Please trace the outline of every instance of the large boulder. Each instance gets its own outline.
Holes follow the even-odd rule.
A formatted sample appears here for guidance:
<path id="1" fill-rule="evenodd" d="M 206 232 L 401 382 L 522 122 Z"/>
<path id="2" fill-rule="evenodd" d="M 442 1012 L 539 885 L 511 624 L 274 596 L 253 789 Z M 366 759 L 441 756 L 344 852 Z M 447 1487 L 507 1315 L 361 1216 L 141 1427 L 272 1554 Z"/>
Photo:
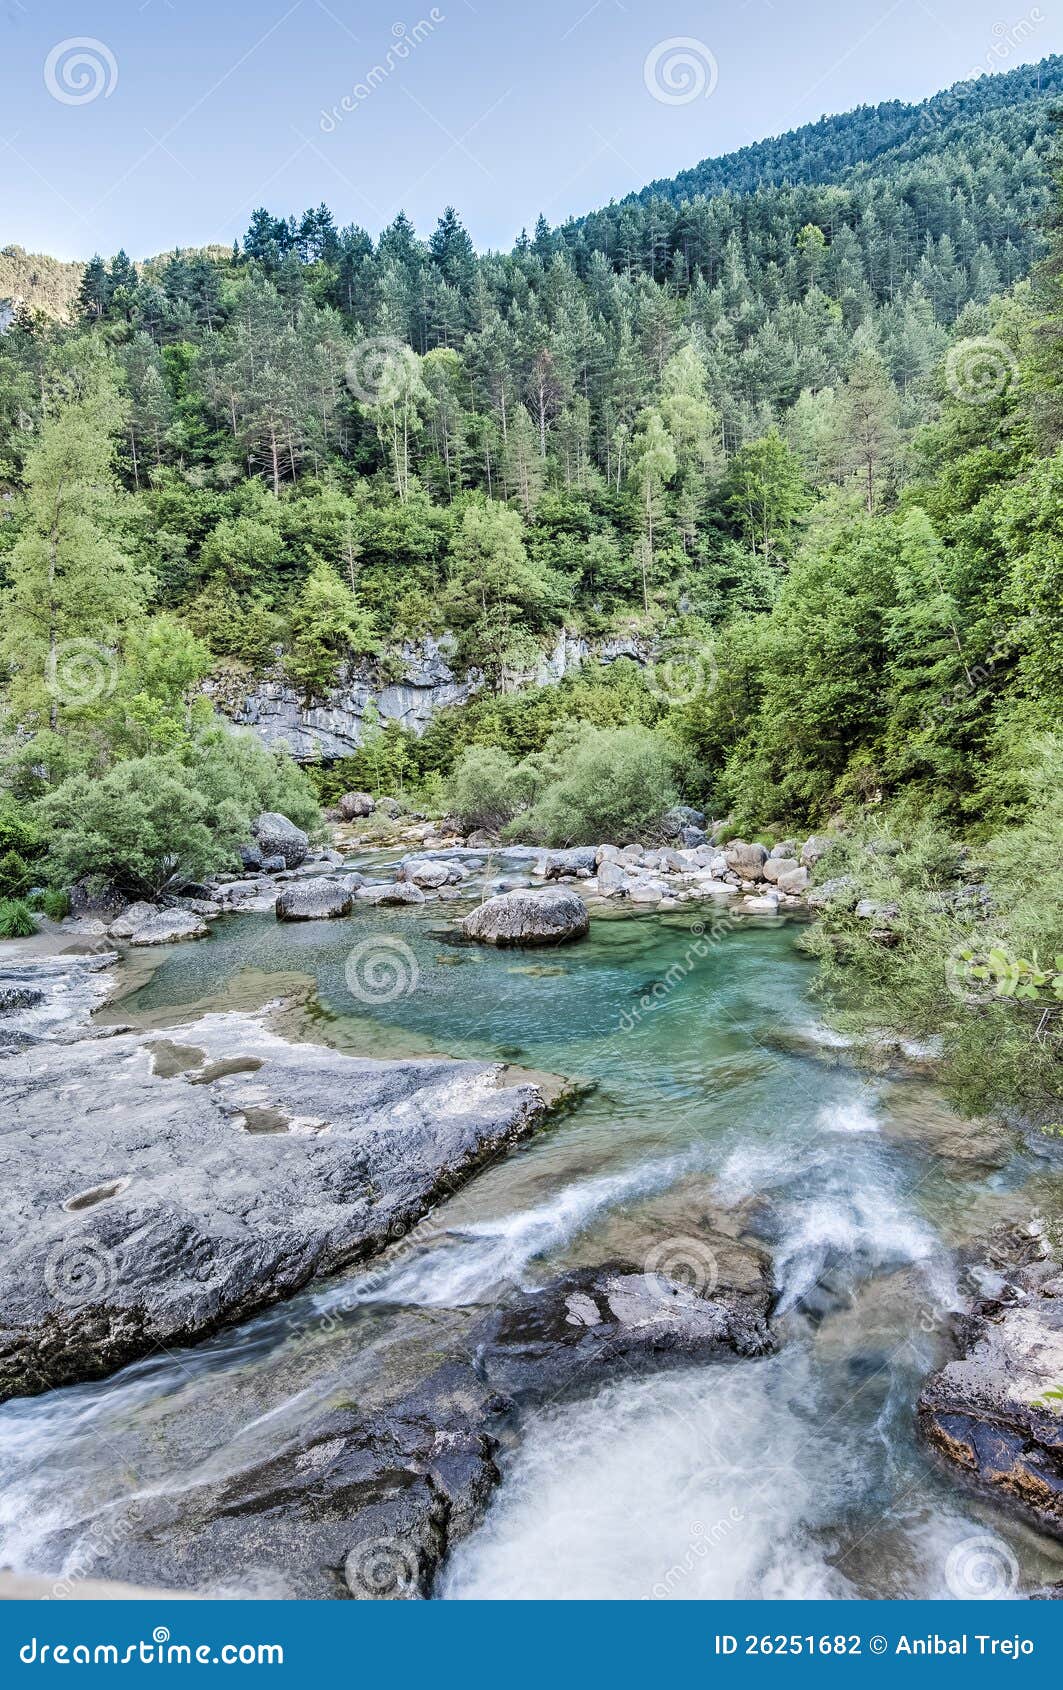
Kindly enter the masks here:
<path id="1" fill-rule="evenodd" d="M 580 938 L 588 932 L 589 917 L 586 905 L 578 894 L 568 889 L 552 888 L 513 891 L 489 899 L 466 917 L 462 924 L 463 934 L 479 942 L 502 946 L 532 946 L 557 944 Z"/>
<path id="2" fill-rule="evenodd" d="M 688 805 L 680 804 L 668 810 L 662 818 L 660 825 L 661 832 L 665 838 L 676 838 L 686 829 L 703 829 L 706 818 L 705 813 Z"/>
<path id="3" fill-rule="evenodd" d="M 763 865 L 763 879 L 772 884 L 776 884 L 780 876 L 798 869 L 800 865 L 795 857 L 779 857 L 771 854 Z"/>
<path id="4" fill-rule="evenodd" d="M 768 854 L 766 848 L 760 844 L 735 841 L 725 846 L 723 853 L 727 868 L 741 879 L 757 881 L 764 879 L 764 867 Z"/>
<path id="5" fill-rule="evenodd" d="M 342 795 L 337 806 L 342 819 L 347 821 L 372 815 L 377 807 L 374 799 L 370 794 L 363 792 L 349 792 Z"/>
<path id="6" fill-rule="evenodd" d="M 980 1489 L 1017 1510 L 1034 1526 L 1063 1540 L 1063 1412 L 1058 1394 L 1063 1384 L 1063 1270 L 1034 1222 L 1023 1239 L 1000 1240 L 991 1262 L 994 1296 L 978 1304 L 964 1331 L 964 1355 L 948 1363 L 928 1380 L 919 1398 L 918 1424 L 932 1446 Z M 1004 1253 L 1019 1251 L 1020 1266 L 1001 1272 L 997 1264 L 1002 1245 Z"/>
<path id="7" fill-rule="evenodd" d="M 803 866 L 794 865 L 778 875 L 776 881 L 776 885 L 781 892 L 790 896 L 802 894 L 807 889 L 809 878 L 809 871 Z"/>
<path id="8" fill-rule="evenodd" d="M 615 861 L 604 859 L 598 865 L 597 873 L 598 891 L 604 897 L 621 896 L 627 891 L 629 883 L 629 873 Z"/>
<path id="9" fill-rule="evenodd" d="M 812 835 L 801 848 L 800 859 L 803 865 L 809 868 L 815 867 L 822 858 L 826 856 L 837 842 L 834 838 L 827 836 L 818 836 Z"/>
<path id="10" fill-rule="evenodd" d="M 252 830 L 263 858 L 281 857 L 286 868 L 296 868 L 305 860 L 309 847 L 308 836 L 281 813 L 265 812 L 259 816 L 253 825 Z"/>
<path id="11" fill-rule="evenodd" d="M 422 888 L 437 889 L 451 881 L 451 866 L 441 861 L 437 860 L 415 858 L 405 862 L 400 868 L 400 879 Z"/>
<path id="12" fill-rule="evenodd" d="M 161 913 L 161 906 L 145 901 L 138 901 L 129 905 L 110 925 L 107 931 L 112 938 L 127 939 L 148 921 Z"/>
<path id="13" fill-rule="evenodd" d="M 536 863 L 534 872 L 548 880 L 553 880 L 571 876 L 592 876 L 595 870 L 597 859 L 597 847 L 576 847 L 548 853 Z"/>
<path id="14" fill-rule="evenodd" d="M 302 921 L 348 917 L 353 907 L 353 889 L 343 883 L 324 877 L 313 880 L 307 880 L 287 886 L 277 898 L 275 908 L 278 921 Z"/>

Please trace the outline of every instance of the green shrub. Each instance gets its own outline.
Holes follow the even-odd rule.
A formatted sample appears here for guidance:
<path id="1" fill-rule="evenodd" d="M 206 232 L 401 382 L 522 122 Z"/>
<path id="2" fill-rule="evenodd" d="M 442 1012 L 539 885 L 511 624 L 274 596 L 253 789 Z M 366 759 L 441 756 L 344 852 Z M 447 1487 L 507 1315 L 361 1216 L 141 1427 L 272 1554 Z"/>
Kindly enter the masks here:
<path id="1" fill-rule="evenodd" d="M 19 897 L 27 890 L 32 878 L 30 869 L 20 854 L 15 850 L 8 850 L 0 859 L 0 897 L 10 899 Z"/>
<path id="2" fill-rule="evenodd" d="M 540 758 L 528 760 L 535 769 L 537 792 L 531 809 L 510 823 L 507 832 L 540 844 L 558 846 L 607 842 L 621 844 L 652 837 L 664 812 L 677 802 L 674 754 L 660 735 L 641 727 L 602 729 L 576 723 L 550 741 Z"/>
<path id="3" fill-rule="evenodd" d="M 70 899 L 66 892 L 48 888 L 34 894 L 31 904 L 51 921 L 60 921 L 70 913 Z"/>
<path id="4" fill-rule="evenodd" d="M 24 901 L 17 899 L 5 899 L 0 904 L 0 939 L 11 939 L 32 936 L 37 930 L 37 924 L 29 907 Z"/>
<path id="5" fill-rule="evenodd" d="M 528 777 L 504 750 L 491 746 L 472 746 L 464 752 L 445 789 L 447 809 L 458 819 L 466 830 L 481 829 L 499 831 L 527 806 L 529 795 Z"/>

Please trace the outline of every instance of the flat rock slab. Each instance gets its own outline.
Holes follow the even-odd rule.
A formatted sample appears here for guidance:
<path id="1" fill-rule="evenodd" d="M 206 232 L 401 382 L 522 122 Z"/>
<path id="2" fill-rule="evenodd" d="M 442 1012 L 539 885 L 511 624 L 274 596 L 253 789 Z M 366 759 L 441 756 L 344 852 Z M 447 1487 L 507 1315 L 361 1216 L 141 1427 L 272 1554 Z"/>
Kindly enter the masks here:
<path id="1" fill-rule="evenodd" d="M 488 899 L 464 919 L 461 929 L 466 936 L 479 942 L 502 946 L 531 946 L 556 944 L 580 938 L 589 931 L 589 917 L 586 905 L 578 894 L 567 889 L 515 890 Z"/>
<path id="2" fill-rule="evenodd" d="M 377 1061 L 349 1057 L 318 1046 L 289 1044 L 249 1016 L 215 1015 L 175 1031 L 164 1043 L 139 1034 L 31 1044 L 0 1061 L 0 1126 L 8 1175 L 0 1191 L 0 1399 L 104 1375 L 159 1346 L 188 1343 L 293 1293 L 312 1278 L 360 1260 L 402 1235 L 436 1201 L 492 1154 L 529 1131 L 546 1109 L 537 1088 L 499 1085 L 501 1067 L 443 1060 Z"/>
<path id="3" fill-rule="evenodd" d="M 287 886 L 276 899 L 275 910 L 278 920 L 292 922 L 340 918 L 350 915 L 353 905 L 353 889 L 346 883 L 323 877 Z"/>
<path id="4" fill-rule="evenodd" d="M 945 1365 L 927 1381 L 919 1398 L 919 1425 L 931 1445 L 986 1493 L 1015 1508 L 1041 1530 L 1063 1539 L 1063 1401 L 1045 1394 L 1063 1389 L 1063 1268 L 1047 1254 L 1009 1274 L 1001 1298 L 980 1305 L 965 1327 L 965 1355 Z"/>

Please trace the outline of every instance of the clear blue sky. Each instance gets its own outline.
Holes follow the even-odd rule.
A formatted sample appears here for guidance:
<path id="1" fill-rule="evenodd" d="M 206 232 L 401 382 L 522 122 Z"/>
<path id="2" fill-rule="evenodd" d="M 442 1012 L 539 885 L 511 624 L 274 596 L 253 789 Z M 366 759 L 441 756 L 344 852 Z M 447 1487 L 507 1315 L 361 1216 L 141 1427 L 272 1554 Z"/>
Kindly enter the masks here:
<path id="1" fill-rule="evenodd" d="M 1010 68 L 1061 49 L 1058 0 L 855 0 L 851 4 L 752 0 L 709 6 L 676 0 L 444 0 L 434 8 L 420 0 L 123 0 L 0 0 L 0 241 L 69 258 L 126 248 L 133 256 L 240 235 L 255 205 L 296 212 L 325 199 L 341 224 L 354 220 L 375 233 L 403 207 L 425 234 L 448 201 L 457 206 L 478 247 L 505 247 L 542 209 L 552 224 L 714 155 L 862 102 L 923 97 L 977 69 Z M 685 36 L 693 47 L 659 49 L 657 76 L 646 60 L 659 45 Z M 88 66 L 61 44 L 88 37 Z M 666 94 L 697 94 L 685 101 L 656 98 L 647 81 Z M 388 47 L 415 36 L 416 43 L 387 60 Z"/>

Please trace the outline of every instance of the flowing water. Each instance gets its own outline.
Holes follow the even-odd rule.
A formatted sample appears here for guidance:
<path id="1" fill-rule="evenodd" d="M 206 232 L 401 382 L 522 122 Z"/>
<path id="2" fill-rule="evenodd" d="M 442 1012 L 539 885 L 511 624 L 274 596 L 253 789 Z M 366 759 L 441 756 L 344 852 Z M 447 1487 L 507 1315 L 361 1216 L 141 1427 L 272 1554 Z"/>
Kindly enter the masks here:
<path id="1" fill-rule="evenodd" d="M 926 1082 L 873 1077 L 802 1052 L 801 1037 L 816 1025 L 795 924 L 765 919 L 707 938 L 691 905 L 669 916 L 599 916 L 587 941 L 561 951 L 512 953 L 455 944 L 445 905 L 358 912 L 352 921 L 281 927 L 269 916 L 230 916 L 210 939 L 131 966 L 126 994 L 107 1014 L 163 1028 L 209 1010 L 289 999 L 281 1026 L 361 1054 L 445 1053 L 494 1059 L 582 1082 L 578 1100 L 509 1156 L 488 1167 L 370 1270 L 317 1284 L 291 1303 L 188 1351 L 154 1356 L 111 1379 L 0 1407 L 0 1563 L 60 1574 L 50 1534 L 76 1525 L 76 1564 L 106 1575 L 108 1506 L 234 1473 L 290 1438 L 312 1407 L 353 1389 L 367 1403 L 415 1377 L 425 1355 L 469 1327 L 481 1305 L 577 1265 L 650 1259 L 696 1281 L 706 1271 L 706 1240 L 754 1239 L 774 1260 L 781 1348 L 776 1356 L 615 1380 L 595 1396 L 528 1415 L 483 1526 L 457 1549 L 439 1584 L 441 1597 L 941 1597 L 974 1595 L 987 1554 L 999 1571 L 992 1588 L 1016 1596 L 1063 1571 L 1063 1553 L 972 1497 L 934 1465 L 915 1437 L 913 1407 L 924 1374 L 949 1352 L 949 1313 L 961 1304 L 963 1246 L 984 1238 L 996 1220 L 1059 1210 L 1060 1178 L 1033 1151 L 1006 1144 L 995 1168 L 971 1160 L 952 1114 Z"/>

